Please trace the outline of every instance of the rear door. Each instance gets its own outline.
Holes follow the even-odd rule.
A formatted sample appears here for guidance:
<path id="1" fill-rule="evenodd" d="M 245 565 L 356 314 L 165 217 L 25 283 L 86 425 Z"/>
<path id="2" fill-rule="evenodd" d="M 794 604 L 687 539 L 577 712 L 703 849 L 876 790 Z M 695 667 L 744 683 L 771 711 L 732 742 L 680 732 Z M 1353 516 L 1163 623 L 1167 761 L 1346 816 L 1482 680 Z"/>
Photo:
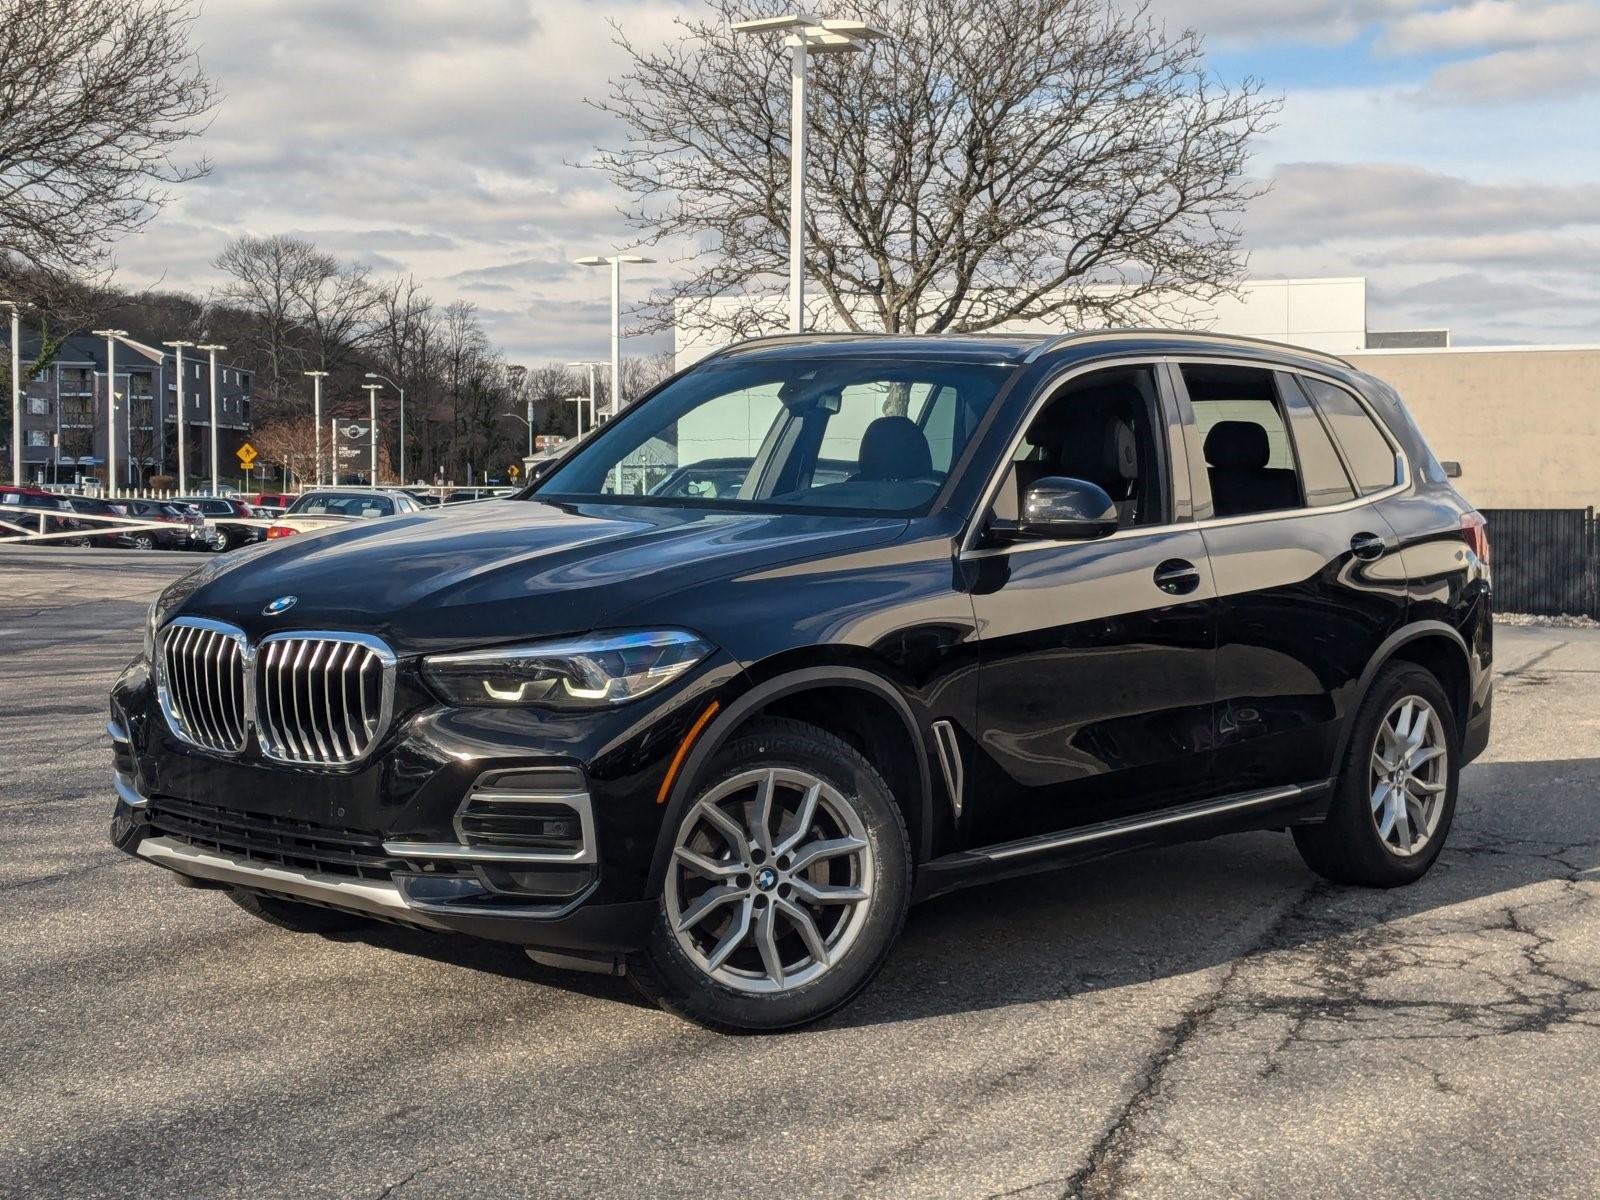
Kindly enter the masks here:
<path id="1" fill-rule="evenodd" d="M 1189 496 L 1176 406 L 1163 388 L 1161 367 L 1153 363 L 1101 369 L 1075 378 L 1035 412 L 992 505 L 995 516 L 1014 517 L 1020 492 L 1039 476 L 1083 477 L 1106 488 L 1123 512 L 1122 526 L 1112 537 L 1094 541 L 979 545 L 962 555 L 981 636 L 980 705 L 967 845 L 989 845 L 1129 816 L 1204 796 L 1213 736 L 1215 593 L 1203 538 L 1189 517 Z M 1131 461 L 1117 449 L 1132 435 Z"/>
<path id="2" fill-rule="evenodd" d="M 1333 775 L 1336 740 L 1361 674 L 1386 637 L 1405 622 L 1408 589 L 1396 538 L 1370 492 L 1357 487 L 1326 426 L 1291 373 L 1218 361 L 1175 362 L 1176 382 L 1200 452 L 1192 482 L 1218 596 L 1216 790 L 1222 793 L 1317 783 Z"/>

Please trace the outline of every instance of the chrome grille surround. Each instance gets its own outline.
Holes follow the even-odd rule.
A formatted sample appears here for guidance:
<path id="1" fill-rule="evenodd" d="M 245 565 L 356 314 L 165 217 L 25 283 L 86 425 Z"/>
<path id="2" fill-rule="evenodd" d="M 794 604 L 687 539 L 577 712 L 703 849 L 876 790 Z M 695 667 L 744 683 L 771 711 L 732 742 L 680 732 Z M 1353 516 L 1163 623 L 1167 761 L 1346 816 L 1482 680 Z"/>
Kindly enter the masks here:
<path id="1" fill-rule="evenodd" d="M 316 766 L 342 766 L 360 762 L 383 735 L 392 715 L 395 656 L 385 643 L 369 635 L 331 631 L 287 631 L 263 637 L 255 651 L 253 692 L 256 728 L 263 755 L 275 761 Z"/>
<path id="2" fill-rule="evenodd" d="M 252 696 L 248 683 L 250 651 L 244 631 L 224 622 L 195 617 L 177 617 L 162 628 L 157 649 L 155 668 L 158 701 L 170 727 L 179 738 L 199 748 L 223 754 L 236 754 L 243 750 L 252 716 Z"/>
<path id="3" fill-rule="evenodd" d="M 158 701 L 169 727 L 184 742 L 210 752 L 230 756 L 242 754 L 253 729 L 262 755 L 272 761 L 316 767 L 349 767 L 365 758 L 386 732 L 392 718 L 396 657 L 384 642 L 370 635 L 316 630 L 271 633 L 252 647 L 244 631 L 225 622 L 187 615 L 171 620 L 158 631 L 155 671 Z"/>

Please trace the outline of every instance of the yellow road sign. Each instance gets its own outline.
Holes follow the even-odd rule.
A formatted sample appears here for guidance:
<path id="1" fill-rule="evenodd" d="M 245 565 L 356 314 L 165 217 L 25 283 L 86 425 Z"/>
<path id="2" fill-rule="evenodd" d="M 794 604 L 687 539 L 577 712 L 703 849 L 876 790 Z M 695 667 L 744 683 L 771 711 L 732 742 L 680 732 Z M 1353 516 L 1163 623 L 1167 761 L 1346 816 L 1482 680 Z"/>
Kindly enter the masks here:
<path id="1" fill-rule="evenodd" d="M 258 456 L 258 453 L 251 443 L 246 442 L 236 451 L 236 455 L 243 466 L 248 468 Z"/>
<path id="2" fill-rule="evenodd" d="M 516 464 L 511 464 L 509 467 L 509 473 L 511 478 L 516 479 L 520 474 L 520 467 Z"/>

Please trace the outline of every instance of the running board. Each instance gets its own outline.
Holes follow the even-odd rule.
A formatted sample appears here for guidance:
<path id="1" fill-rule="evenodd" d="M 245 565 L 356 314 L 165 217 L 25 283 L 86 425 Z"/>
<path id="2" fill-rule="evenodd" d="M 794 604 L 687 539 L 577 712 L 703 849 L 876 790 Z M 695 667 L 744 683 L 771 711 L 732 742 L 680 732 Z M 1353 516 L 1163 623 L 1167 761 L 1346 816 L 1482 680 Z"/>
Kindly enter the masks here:
<path id="1" fill-rule="evenodd" d="M 1157 812 L 1100 822 L 1065 832 L 1039 836 L 977 849 L 970 852 L 972 856 L 998 862 L 1025 856 L 1124 836 L 1144 831 L 1211 817 L 1263 807 L 1313 795 L 1325 788 L 1326 783 L 1306 786 L 1290 786 L 1242 793 L 1220 799 L 1207 800 Z"/>

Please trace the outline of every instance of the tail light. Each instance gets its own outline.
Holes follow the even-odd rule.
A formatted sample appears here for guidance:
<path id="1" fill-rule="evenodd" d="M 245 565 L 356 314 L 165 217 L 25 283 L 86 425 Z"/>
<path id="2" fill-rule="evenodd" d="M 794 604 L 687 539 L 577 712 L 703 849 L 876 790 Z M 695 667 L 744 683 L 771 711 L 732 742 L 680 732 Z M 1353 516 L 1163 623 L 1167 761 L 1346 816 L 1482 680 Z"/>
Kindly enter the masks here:
<path id="1" fill-rule="evenodd" d="M 268 539 L 276 539 L 283 538 L 295 535 L 297 531 L 291 527 L 283 525 L 273 525 L 268 527 L 266 535 Z"/>
<path id="2" fill-rule="evenodd" d="M 1486 520 L 1481 513 L 1473 511 L 1462 516 L 1461 526 L 1464 539 L 1472 553 L 1487 566 L 1491 561 L 1491 549 Z"/>

